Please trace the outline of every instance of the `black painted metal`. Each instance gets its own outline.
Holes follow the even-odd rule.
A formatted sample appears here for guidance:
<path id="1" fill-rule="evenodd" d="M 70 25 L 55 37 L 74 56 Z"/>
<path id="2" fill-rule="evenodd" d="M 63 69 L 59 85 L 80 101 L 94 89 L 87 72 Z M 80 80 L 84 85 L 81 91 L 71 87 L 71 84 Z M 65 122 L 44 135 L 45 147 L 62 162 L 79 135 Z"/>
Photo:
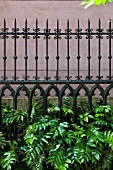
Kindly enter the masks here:
<path id="1" fill-rule="evenodd" d="M 74 38 L 78 39 L 78 54 L 77 58 L 78 62 L 78 70 L 77 68 L 78 72 L 78 75 L 74 78 L 78 78 L 76 79 L 79 80 L 83 77 L 81 76 L 80 75 L 80 57 L 81 59 L 80 54 L 80 39 L 82 39 L 81 32 L 82 32 L 82 28 L 81 30 L 79 24 L 79 19 L 78 22 L 78 29 L 75 29 L 75 30 L 77 34 L 78 35 Z"/>
<path id="2" fill-rule="evenodd" d="M 12 37 L 13 40 L 14 38 L 14 58 L 13 56 L 14 60 L 14 76 L 12 77 L 15 82 L 18 78 L 17 77 L 17 47 L 16 49 L 17 45 L 17 38 L 18 40 L 19 36 L 17 36 L 17 32 L 20 30 L 16 27 L 16 18 L 14 24 L 14 28 L 12 28 L 12 30 L 14 34 Z"/>
<path id="3" fill-rule="evenodd" d="M 67 22 L 67 29 L 65 30 L 66 34 L 65 38 L 67 39 L 67 58 L 66 56 L 67 60 L 67 74 L 66 79 L 69 81 L 71 77 L 70 74 L 69 62 L 70 58 L 69 51 L 70 47 L 69 46 L 69 39 L 71 39 L 70 33 L 71 35 L 71 29 L 69 29 L 69 19 Z"/>
<path id="4" fill-rule="evenodd" d="M 49 34 L 50 36 L 50 29 L 48 29 L 48 20 L 47 18 L 46 25 L 46 29 L 44 29 L 45 35 L 45 37 L 44 37 L 46 40 L 46 58 L 45 56 L 46 62 L 46 76 L 44 78 L 47 82 L 50 78 L 48 75 L 48 64 L 49 60 L 48 51 L 48 41 L 50 38 Z"/>
<path id="5" fill-rule="evenodd" d="M 107 29 L 108 33 L 107 39 L 109 39 L 109 57 L 108 55 L 109 63 L 109 74 L 108 78 L 111 80 L 112 79 L 111 70 L 111 61 L 112 57 L 111 52 L 111 40 L 113 37 L 112 35 L 113 29 L 111 29 L 111 19 L 109 19 L 109 27 L 108 31 Z"/>
<path id="6" fill-rule="evenodd" d="M 32 39 L 36 39 L 36 53 L 35 57 L 36 65 L 36 71 L 35 72 L 36 74 L 33 78 L 37 81 L 39 79 L 38 74 L 38 40 L 40 37 L 38 34 L 39 34 L 40 28 L 38 28 L 38 22 L 36 18 L 36 29 L 33 29 L 33 31 L 37 34 L 32 37 L 34 38 Z"/>
<path id="7" fill-rule="evenodd" d="M 101 75 L 101 57 L 102 59 L 101 52 L 101 39 L 103 39 L 103 36 L 101 35 L 103 31 L 103 29 L 101 29 L 101 22 L 99 18 L 99 28 L 97 30 L 98 34 L 99 35 L 95 37 L 98 39 L 98 63 L 99 61 L 98 66 L 98 77 L 97 75 L 98 80 L 100 80 L 104 77 L 102 76 Z"/>
<path id="8" fill-rule="evenodd" d="M 9 37 L 5 34 L 7 34 L 8 28 L 6 28 L 6 20 L 4 18 L 4 28 L 2 28 L 3 33 L 3 37 L 2 37 L 4 40 L 4 54 L 3 58 L 4 62 L 4 76 L 2 77 L 5 82 L 7 78 L 6 75 L 6 62 L 7 58 L 6 53 L 6 39 Z"/>
<path id="9" fill-rule="evenodd" d="M 73 110 L 75 114 L 74 118 L 76 121 L 76 114 L 77 98 L 80 94 L 79 93 L 81 89 L 83 89 L 87 98 L 88 98 L 89 108 L 90 110 L 92 107 L 92 98 L 95 94 L 95 90 L 98 89 L 103 100 L 103 104 L 107 104 L 107 99 L 109 92 L 113 87 L 112 72 L 112 46 L 113 30 L 111 27 L 111 19 L 109 19 L 109 27 L 107 31 L 104 31 L 101 27 L 101 22 L 99 18 L 99 22 L 98 29 L 94 32 L 90 25 L 90 20 L 88 20 L 88 27 L 84 33 L 80 27 L 79 19 L 78 22 L 77 28 L 74 33 L 70 28 L 69 19 L 67 22 L 67 27 L 65 31 L 61 33 L 61 29 L 59 27 L 59 22 L 57 19 L 57 26 L 53 33 L 48 27 L 48 19 L 46 22 L 46 27 L 42 33 L 39 27 L 37 18 L 36 21 L 36 25 L 32 33 L 27 25 L 27 18 L 25 22 L 25 27 L 22 32 L 17 27 L 17 22 L 15 18 L 14 27 L 11 32 L 6 26 L 6 21 L 4 18 L 4 27 L 1 29 L 0 36 L 3 40 L 4 44 L 4 48 L 3 65 L 3 75 L 0 79 L 0 85 L 1 83 L 0 92 L 0 127 L 2 124 L 2 99 L 4 95 L 6 89 L 10 89 L 9 90 L 13 99 L 13 103 L 14 109 L 17 109 L 17 101 L 19 94 L 21 90 L 25 91 L 28 98 L 28 114 L 30 120 L 30 116 L 32 107 L 32 102 L 35 91 L 37 88 L 40 92 L 40 96 L 42 96 L 43 102 L 43 106 L 44 114 L 46 114 L 47 106 L 47 100 L 51 90 L 54 89 L 56 96 L 58 99 L 58 106 L 62 108 L 62 100 L 64 96 L 67 89 L 69 90 L 73 98 Z M 25 69 L 24 75 L 22 80 L 17 77 L 17 69 L 18 57 L 17 50 L 18 40 L 16 40 L 22 36 L 25 42 L 25 54 L 24 59 L 25 65 Z M 93 79 L 91 75 L 91 39 L 95 36 L 98 40 L 98 55 L 96 59 L 98 59 L 98 72 L 97 79 Z M 50 49 L 49 42 L 50 36 L 54 37 L 56 45 L 56 74 L 54 79 L 50 79 L 49 72 L 49 47 Z M 60 39 L 65 35 L 66 43 L 66 47 L 67 57 L 66 55 L 67 68 L 65 78 L 67 79 L 63 79 L 59 76 L 60 68 L 59 70 L 60 52 Z M 8 79 L 7 74 L 7 48 L 8 44 L 7 38 L 10 38 L 10 35 L 13 39 L 14 43 L 14 57 L 13 55 L 14 66 L 13 79 Z M 108 64 L 109 62 L 108 69 L 108 75 L 107 79 L 102 79 L 103 77 L 101 76 L 102 72 L 101 68 L 102 54 L 101 42 L 104 36 L 108 39 Z M 33 58 L 35 61 L 35 75 L 33 78 L 29 78 L 28 73 L 28 39 L 33 37 L 35 44 L 35 55 Z M 87 40 L 87 48 L 88 46 L 87 54 L 87 61 L 88 65 L 87 69 L 88 73 L 87 79 L 82 79 L 81 72 L 80 64 L 81 60 L 81 40 L 84 36 Z M 38 61 L 39 57 L 39 41 L 41 37 L 44 37 L 46 50 L 45 51 L 46 54 L 45 59 L 45 76 L 43 80 L 40 80 L 39 75 L 39 65 Z M 75 79 L 72 79 L 70 72 L 70 58 L 71 60 L 70 51 L 70 42 L 72 37 L 75 37 L 75 41 L 77 41 L 77 54 L 74 59 L 77 60 L 77 75 L 75 75 Z M 14 138 L 17 138 L 16 134 L 17 128 L 15 121 L 14 128 Z M 92 88 L 90 90 L 88 87 L 89 84 L 92 84 Z M 106 89 L 103 88 L 103 84 L 107 85 Z M 17 86 L 16 91 L 14 87 L 15 83 Z M 42 85 L 46 84 L 47 86 L 46 88 Z M 29 90 L 28 85 L 31 85 Z M 61 86 L 59 89 L 57 85 Z"/>
<path id="10" fill-rule="evenodd" d="M 98 29 L 94 32 L 90 25 L 90 20 L 88 20 L 88 27 L 84 33 L 80 27 L 79 19 L 78 21 L 78 25 L 74 33 L 70 28 L 69 23 L 69 19 L 67 22 L 67 28 L 65 32 L 61 32 L 61 29 L 59 29 L 59 22 L 57 19 L 57 28 L 53 31 L 55 32 L 49 32 L 51 31 L 48 27 L 48 18 L 46 22 L 46 27 L 42 33 L 38 27 L 38 22 L 36 18 L 36 28 L 31 31 L 30 30 L 27 26 L 27 20 L 26 18 L 25 24 L 25 28 L 22 28 L 23 32 L 19 31 L 17 27 L 17 22 L 15 18 L 14 25 L 14 27 L 11 32 L 6 26 L 6 21 L 4 18 L 4 26 L 1 30 L 0 35 L 4 40 L 4 54 L 3 58 L 4 68 L 3 76 L 0 80 L 1 85 L 2 84 L 6 83 L 5 82 L 14 84 L 21 83 L 44 83 L 51 80 L 52 83 L 56 82 L 58 84 L 60 80 L 60 83 L 69 81 L 69 83 L 78 83 L 79 81 L 91 83 L 97 82 L 101 83 L 105 82 L 107 83 L 112 81 L 112 46 L 113 30 L 111 27 L 111 19 L 109 19 L 109 30 L 108 28 L 105 32 L 101 27 L 101 22 L 99 18 L 99 24 Z M 17 53 L 17 40 L 21 35 L 25 41 L 25 53 L 24 60 L 25 64 L 23 80 L 20 80 L 17 76 L 17 64 L 18 60 Z M 59 46 L 60 48 L 59 40 L 64 35 L 67 42 L 67 48 L 66 46 L 67 58 L 66 56 L 67 63 L 67 68 L 65 78 L 67 79 L 61 80 L 61 79 L 60 75 L 59 77 L 59 63 L 60 59 L 59 54 Z M 101 63 L 102 59 L 101 50 L 101 42 L 103 38 L 103 36 L 107 38 L 109 40 L 108 43 L 109 47 L 108 48 L 109 53 L 108 56 L 108 64 L 109 62 L 108 68 L 109 72 L 108 73 L 107 79 L 102 79 L 101 72 Z M 49 75 L 49 47 L 50 49 L 49 42 L 50 37 L 54 36 L 56 40 L 56 73 L 54 81 Z M 7 44 L 7 39 L 11 36 L 14 40 L 14 75 L 12 76 L 12 80 L 7 77 Z M 95 36 L 98 40 L 98 72 L 97 79 L 94 79 L 91 75 L 91 39 Z M 34 39 L 35 39 L 35 57 L 34 57 L 36 65 L 35 72 L 35 76 L 33 76 L 29 81 L 28 70 L 28 40 L 30 37 Z M 87 70 L 88 70 L 87 75 L 87 81 L 83 79 L 82 78 L 80 66 L 80 61 L 81 57 L 80 54 L 80 50 L 82 49 L 80 41 L 84 36 L 87 40 L 87 49 L 88 47 L 87 54 L 87 61 L 88 65 Z M 75 79 L 72 78 L 70 74 L 70 58 L 71 60 L 70 51 L 70 42 L 74 35 L 76 40 L 77 38 L 77 44 L 78 52 L 76 60 L 77 58 L 77 75 L 75 75 Z M 46 49 L 45 66 L 45 74 L 44 78 L 40 80 L 39 73 L 39 68 L 38 64 L 39 54 L 38 55 L 39 47 L 39 39 L 44 36 Z"/>
<path id="11" fill-rule="evenodd" d="M 60 60 L 59 53 L 59 39 L 61 39 L 60 32 L 61 34 L 61 29 L 59 29 L 59 22 L 57 19 L 57 29 L 54 29 L 55 33 L 55 35 L 54 39 L 58 40 L 57 41 L 57 48 L 56 46 L 57 50 L 57 54 L 56 57 L 57 63 L 56 76 L 55 77 L 57 81 L 60 79 L 59 72 L 59 58 Z"/>

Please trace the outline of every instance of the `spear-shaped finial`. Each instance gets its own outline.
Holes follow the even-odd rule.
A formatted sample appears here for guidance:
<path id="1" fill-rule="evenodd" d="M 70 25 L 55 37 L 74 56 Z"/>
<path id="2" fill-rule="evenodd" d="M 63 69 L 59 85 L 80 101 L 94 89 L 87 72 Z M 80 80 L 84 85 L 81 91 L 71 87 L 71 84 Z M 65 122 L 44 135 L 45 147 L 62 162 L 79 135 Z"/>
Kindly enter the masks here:
<path id="1" fill-rule="evenodd" d="M 27 19 L 26 17 L 25 24 L 25 28 L 27 28 Z"/>
<path id="2" fill-rule="evenodd" d="M 6 21 L 4 17 L 4 28 L 6 28 Z"/>
<path id="3" fill-rule="evenodd" d="M 16 30 L 16 17 L 14 23 L 14 27 Z"/>
<path id="4" fill-rule="evenodd" d="M 48 29 L 48 20 L 47 18 L 46 25 L 46 29 Z"/>
<path id="5" fill-rule="evenodd" d="M 57 29 L 59 29 L 59 20 L 57 18 Z"/>
<path id="6" fill-rule="evenodd" d="M 69 18 L 67 21 L 67 27 L 69 30 Z"/>

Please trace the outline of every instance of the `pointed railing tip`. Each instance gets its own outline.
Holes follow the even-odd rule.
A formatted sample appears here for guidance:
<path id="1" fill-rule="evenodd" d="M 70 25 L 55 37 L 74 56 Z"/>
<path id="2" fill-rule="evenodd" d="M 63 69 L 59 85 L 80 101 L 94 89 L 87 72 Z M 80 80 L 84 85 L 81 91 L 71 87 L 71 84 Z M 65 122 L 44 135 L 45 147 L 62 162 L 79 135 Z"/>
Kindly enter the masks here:
<path id="1" fill-rule="evenodd" d="M 57 30 L 59 27 L 59 20 L 57 18 Z"/>
<path id="2" fill-rule="evenodd" d="M 27 24 L 27 19 L 26 17 L 25 24 Z"/>
<path id="3" fill-rule="evenodd" d="M 38 24 L 38 22 L 37 17 L 36 19 L 36 28 Z"/>
<path id="4" fill-rule="evenodd" d="M 59 24 L 59 19 L 57 19 L 57 24 Z"/>
<path id="5" fill-rule="evenodd" d="M 99 27 L 101 27 L 101 21 L 99 17 Z"/>
<path id="6" fill-rule="evenodd" d="M 111 22 L 111 18 L 109 18 L 108 22 Z"/>
<path id="7" fill-rule="evenodd" d="M 88 27 L 90 30 L 90 19 L 88 19 Z"/>
<path id="8" fill-rule="evenodd" d="M 4 17 L 4 29 L 6 26 L 6 19 Z"/>
<path id="9" fill-rule="evenodd" d="M 27 19 L 26 17 L 25 24 L 25 28 L 27 28 Z"/>
<path id="10" fill-rule="evenodd" d="M 69 19 L 67 19 L 67 27 L 69 30 Z"/>
<path id="11" fill-rule="evenodd" d="M 46 21 L 46 29 L 48 29 L 48 18 Z"/>
<path id="12" fill-rule="evenodd" d="M 16 19 L 15 17 L 14 24 L 15 29 L 16 27 Z"/>
<path id="13" fill-rule="evenodd" d="M 4 17 L 4 25 L 6 23 L 6 19 Z"/>
<path id="14" fill-rule="evenodd" d="M 79 26 L 79 18 L 78 20 L 78 28 Z"/>
<path id="15" fill-rule="evenodd" d="M 16 24 L 16 19 L 15 17 L 14 23 Z"/>

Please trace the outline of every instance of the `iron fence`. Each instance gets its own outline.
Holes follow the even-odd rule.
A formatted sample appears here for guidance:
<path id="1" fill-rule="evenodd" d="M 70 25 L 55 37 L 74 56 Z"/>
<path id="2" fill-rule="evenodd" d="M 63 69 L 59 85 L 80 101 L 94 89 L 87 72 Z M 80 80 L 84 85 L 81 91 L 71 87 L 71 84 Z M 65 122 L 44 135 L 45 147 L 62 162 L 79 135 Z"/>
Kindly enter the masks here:
<path id="1" fill-rule="evenodd" d="M 38 21 L 36 18 L 36 25 L 32 32 L 28 27 L 27 18 L 25 22 L 25 27 L 21 30 L 17 27 L 17 23 L 16 18 L 14 22 L 14 27 L 11 31 L 7 28 L 6 24 L 6 20 L 4 18 L 4 26 L 1 30 L 0 37 L 3 42 L 3 51 L 4 55 L 1 61 L 0 65 L 3 65 L 3 69 L 0 74 L 4 74 L 0 78 L 0 82 L 1 86 L 0 91 L 0 125 L 2 125 L 2 99 L 4 95 L 5 90 L 8 89 L 11 93 L 13 100 L 13 105 L 14 109 L 17 109 L 17 101 L 19 94 L 21 90 L 25 91 L 28 98 L 28 110 L 29 118 L 31 113 L 32 105 L 32 99 L 36 89 L 40 89 L 40 95 L 43 99 L 44 114 L 46 114 L 47 106 L 47 99 L 52 89 L 56 92 L 55 96 L 56 95 L 58 99 L 58 106 L 62 108 L 62 100 L 66 90 L 68 88 L 73 98 L 73 110 L 76 115 L 77 98 L 80 94 L 79 93 L 81 89 L 84 89 L 85 94 L 88 98 L 89 108 L 90 110 L 92 107 L 92 98 L 96 89 L 99 89 L 101 97 L 102 95 L 103 104 L 107 104 L 107 96 L 109 95 L 109 91 L 113 88 L 112 71 L 112 47 L 113 31 L 111 23 L 111 19 L 109 19 L 108 25 L 108 29 L 104 31 L 101 27 L 101 22 L 99 18 L 98 28 L 94 32 L 90 24 L 90 20 L 88 20 L 88 27 L 84 32 L 80 27 L 79 19 L 78 22 L 77 27 L 73 32 L 70 28 L 70 24 L 68 19 L 67 23 L 67 27 L 63 33 L 60 28 L 59 21 L 57 20 L 56 28 L 53 32 L 49 29 L 48 20 L 46 22 L 46 27 L 42 32 L 38 25 Z M 18 56 L 17 51 L 18 39 L 21 37 L 24 41 L 24 52 L 25 52 L 23 60 L 24 64 L 23 79 L 19 79 L 17 76 L 18 68 L 17 70 Z M 67 64 L 65 79 L 61 78 L 59 65 L 60 59 L 60 49 L 59 51 L 60 43 L 60 39 L 65 36 L 66 43 L 66 47 L 65 49 L 67 54 L 65 58 Z M 54 41 L 56 45 L 56 56 L 55 61 L 56 65 L 54 78 L 49 77 L 49 48 L 53 48 L 49 46 L 49 41 L 51 37 L 54 37 Z M 91 42 L 94 36 L 97 40 L 98 44 L 97 47 L 98 55 L 96 58 L 98 61 L 97 74 L 96 79 L 91 76 Z M 28 51 L 28 39 L 30 39 L 33 38 L 35 42 L 35 56 L 31 59 L 35 61 L 35 75 L 29 78 L 28 71 L 28 58 L 29 60 Z M 45 60 L 45 76 L 40 80 L 39 73 L 39 64 L 38 62 L 40 57 L 38 53 L 40 41 L 42 37 L 45 39 L 45 55 L 46 53 Z M 81 66 L 80 68 L 81 60 L 81 51 L 82 47 L 81 44 L 81 40 L 84 36 L 87 42 L 87 55 L 86 59 L 84 63 L 87 63 L 87 76 L 84 80 L 81 75 Z M 7 61 L 8 57 L 7 54 L 8 38 L 12 38 L 13 44 L 14 55 L 13 56 L 13 74 L 12 79 L 7 76 L 8 69 L 7 68 Z M 76 76 L 74 73 L 74 78 L 71 77 L 70 72 L 71 68 L 70 63 L 71 56 L 70 55 L 70 43 L 71 39 L 75 39 L 77 43 L 77 49 L 74 60 L 78 61 L 76 66 L 75 64 L 76 71 L 77 69 Z M 108 46 L 106 47 L 108 52 L 106 63 L 108 62 L 107 72 L 108 72 L 107 78 L 105 80 L 102 76 L 102 71 L 101 67 L 102 59 L 102 40 L 103 38 L 107 40 Z M 104 87 L 103 89 L 103 84 L 107 84 L 106 90 Z M 88 89 L 88 85 L 91 84 L 92 88 Z M 44 84 L 48 85 L 48 87 L 44 89 Z M 31 85 L 30 90 L 26 85 Z M 17 86 L 15 91 L 14 85 L 18 85 Z M 63 62 L 61 65 L 63 66 Z M 61 86 L 61 88 L 58 87 Z"/>

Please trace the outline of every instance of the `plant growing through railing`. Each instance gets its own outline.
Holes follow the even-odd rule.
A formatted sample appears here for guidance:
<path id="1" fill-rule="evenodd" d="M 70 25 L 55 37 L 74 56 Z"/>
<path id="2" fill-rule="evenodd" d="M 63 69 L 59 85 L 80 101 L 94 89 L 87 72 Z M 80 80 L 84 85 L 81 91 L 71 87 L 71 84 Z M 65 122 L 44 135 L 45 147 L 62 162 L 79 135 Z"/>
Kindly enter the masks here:
<path id="1" fill-rule="evenodd" d="M 62 170 L 83 170 L 100 170 L 111 170 L 113 166 L 113 115 L 110 106 L 97 106 L 93 108 L 93 111 L 89 111 L 86 105 L 87 102 L 84 102 L 79 100 L 79 104 L 77 108 L 77 119 L 75 123 L 72 118 L 74 114 L 71 107 L 71 101 L 67 97 L 64 101 L 64 105 L 61 109 L 57 106 L 48 107 L 48 115 L 44 115 L 37 113 L 39 107 L 34 104 L 30 123 L 27 120 L 27 113 L 20 111 L 15 111 L 12 107 L 6 106 L 3 110 L 3 132 L 0 132 L 0 170 L 11 170 L 12 165 L 14 165 L 16 170 L 28 169 L 33 170 L 55 170 L 53 169 Z M 13 140 L 11 131 L 16 120 L 17 124 L 17 132 L 18 136 L 17 141 Z M 61 111 L 62 115 L 61 120 L 59 115 Z"/>

